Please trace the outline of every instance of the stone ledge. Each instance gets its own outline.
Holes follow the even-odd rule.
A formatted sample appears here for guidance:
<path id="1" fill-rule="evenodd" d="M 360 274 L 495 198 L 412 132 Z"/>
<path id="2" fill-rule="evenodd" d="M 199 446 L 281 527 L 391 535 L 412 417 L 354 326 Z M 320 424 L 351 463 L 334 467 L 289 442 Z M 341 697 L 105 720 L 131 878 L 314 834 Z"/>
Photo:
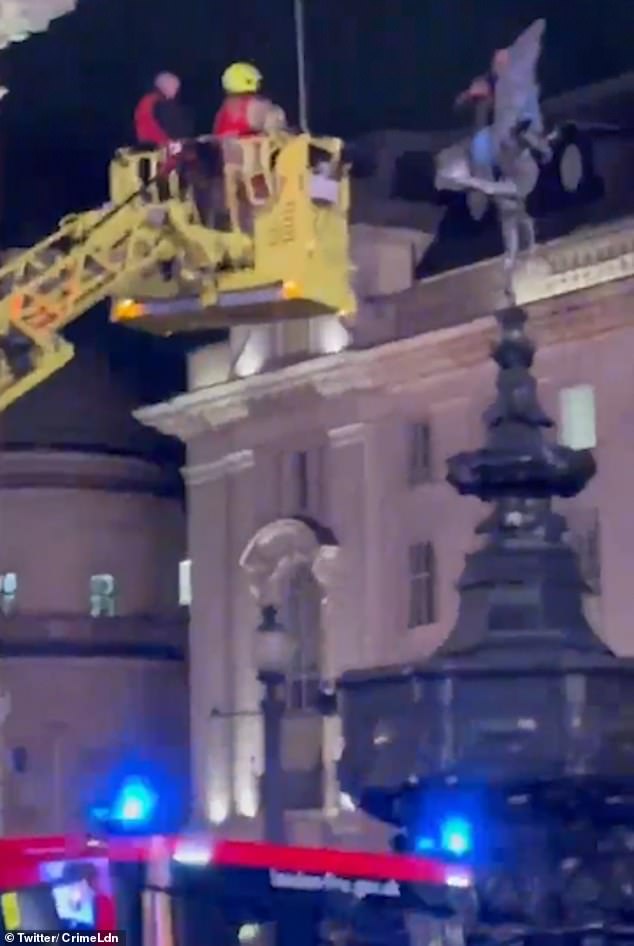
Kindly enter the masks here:
<path id="1" fill-rule="evenodd" d="M 618 223 L 580 230 L 570 235 L 540 246 L 536 257 L 520 264 L 514 285 L 518 305 L 527 305 L 634 276 L 634 218 L 626 218 Z M 505 306 L 503 267 L 501 256 L 427 278 L 400 294 L 380 301 L 379 308 L 385 310 L 385 317 L 395 322 L 400 338 L 415 334 L 417 324 L 421 333 L 477 319 Z"/>
<path id="2" fill-rule="evenodd" d="M 354 391 L 378 392 L 399 389 L 437 374 L 471 367 L 487 360 L 496 328 L 490 313 L 505 306 L 500 259 L 494 259 L 427 279 L 410 290 L 381 303 L 397 312 L 400 320 L 415 316 L 421 331 L 362 350 L 348 350 L 338 355 L 318 357 L 275 371 L 185 394 L 134 413 L 138 420 L 162 432 L 178 436 L 183 441 L 249 418 L 252 405 L 263 399 L 308 389 L 327 399 Z M 543 246 L 544 258 L 530 261 L 517 276 L 518 302 L 527 308 L 531 317 L 530 329 L 540 345 L 580 338 L 589 338 L 633 325 L 623 301 L 624 297 L 634 295 L 634 219 L 627 218 L 617 226 L 594 228 Z M 437 328 L 426 329 L 439 313 Z"/>

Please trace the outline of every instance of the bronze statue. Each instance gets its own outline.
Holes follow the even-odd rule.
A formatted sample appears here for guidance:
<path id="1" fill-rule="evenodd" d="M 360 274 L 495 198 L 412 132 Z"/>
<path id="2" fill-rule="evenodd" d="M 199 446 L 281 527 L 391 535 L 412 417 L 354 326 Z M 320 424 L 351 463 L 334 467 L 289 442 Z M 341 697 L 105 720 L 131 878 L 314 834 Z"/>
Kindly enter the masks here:
<path id="1" fill-rule="evenodd" d="M 491 197 L 494 201 L 499 215 L 504 245 L 505 282 L 507 294 L 512 298 L 513 276 L 520 251 L 524 249 L 531 253 L 535 247 L 534 224 L 526 209 L 526 198 L 534 186 L 539 164 L 549 161 L 552 154 L 543 123 L 539 101 L 539 89 L 536 73 L 546 21 L 539 19 L 527 28 L 508 49 L 498 50 L 494 53 L 488 74 L 475 80 L 467 91 L 458 96 L 457 103 L 472 102 L 476 107 L 476 128 L 472 137 L 440 152 L 436 160 L 436 188 L 444 190 L 476 191 Z"/>

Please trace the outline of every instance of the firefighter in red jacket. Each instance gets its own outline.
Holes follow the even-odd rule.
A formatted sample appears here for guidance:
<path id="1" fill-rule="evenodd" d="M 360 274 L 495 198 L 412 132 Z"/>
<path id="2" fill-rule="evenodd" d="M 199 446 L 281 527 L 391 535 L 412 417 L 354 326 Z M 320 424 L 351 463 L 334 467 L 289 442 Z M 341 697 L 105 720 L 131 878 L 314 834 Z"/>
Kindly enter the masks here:
<path id="1" fill-rule="evenodd" d="M 240 195 L 246 190 L 258 204 L 266 202 L 271 196 L 270 168 L 262 150 L 262 140 L 258 141 L 256 136 L 269 135 L 283 131 L 287 126 L 285 112 L 261 94 L 262 75 L 254 65 L 244 62 L 235 62 L 223 72 L 222 81 L 225 98 L 214 120 L 213 135 L 222 139 L 221 149 L 224 167 L 224 185 L 225 203 L 234 229 L 237 225 L 241 206 L 244 211 L 245 203 Z M 244 149 L 237 141 L 242 138 L 254 139 L 251 147 Z"/>
<path id="2" fill-rule="evenodd" d="M 235 62 L 226 69 L 222 77 L 222 86 L 225 93 L 225 99 L 214 119 L 213 134 L 220 137 L 243 137 L 279 131 L 286 127 L 286 119 L 283 110 L 261 95 L 262 75 L 256 67 L 247 62 Z"/>
<path id="3" fill-rule="evenodd" d="M 142 146 L 163 147 L 170 143 L 191 137 L 192 131 L 188 118 L 178 98 L 181 83 L 179 77 L 169 72 L 163 72 L 155 77 L 153 90 L 142 97 L 135 110 L 134 120 L 137 143 Z"/>

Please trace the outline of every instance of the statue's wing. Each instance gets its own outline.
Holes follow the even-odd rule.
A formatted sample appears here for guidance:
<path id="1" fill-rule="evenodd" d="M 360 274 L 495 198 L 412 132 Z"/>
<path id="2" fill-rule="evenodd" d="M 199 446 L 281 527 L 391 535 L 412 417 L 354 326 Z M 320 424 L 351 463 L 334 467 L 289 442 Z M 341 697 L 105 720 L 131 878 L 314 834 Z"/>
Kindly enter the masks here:
<path id="1" fill-rule="evenodd" d="M 530 117 L 534 125 L 541 126 L 541 113 L 539 105 L 539 88 L 537 80 L 537 68 L 546 24 L 543 18 L 535 21 L 520 35 L 509 49 L 509 62 L 496 82 L 494 112 L 494 139 L 498 145 L 506 140 L 519 121 Z"/>

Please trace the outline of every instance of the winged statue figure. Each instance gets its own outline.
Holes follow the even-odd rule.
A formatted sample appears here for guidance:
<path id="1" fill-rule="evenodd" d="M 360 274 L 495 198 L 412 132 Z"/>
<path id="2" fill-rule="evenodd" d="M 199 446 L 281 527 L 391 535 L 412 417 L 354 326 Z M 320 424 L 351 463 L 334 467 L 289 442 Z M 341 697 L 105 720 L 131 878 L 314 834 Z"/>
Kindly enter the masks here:
<path id="1" fill-rule="evenodd" d="M 505 249 L 504 260 L 507 293 L 512 295 L 513 276 L 521 249 L 533 251 L 535 247 L 535 234 L 533 221 L 526 209 L 526 198 L 534 185 L 539 164 L 550 160 L 552 153 L 545 130 L 540 107 L 537 69 L 546 23 L 541 18 L 530 25 L 510 47 L 494 53 L 488 74 L 475 80 L 468 89 L 458 97 L 457 103 L 471 102 L 476 108 L 476 126 L 472 137 L 439 152 L 436 161 L 436 189 L 443 190 L 477 191 L 491 197 L 497 206 Z"/>

